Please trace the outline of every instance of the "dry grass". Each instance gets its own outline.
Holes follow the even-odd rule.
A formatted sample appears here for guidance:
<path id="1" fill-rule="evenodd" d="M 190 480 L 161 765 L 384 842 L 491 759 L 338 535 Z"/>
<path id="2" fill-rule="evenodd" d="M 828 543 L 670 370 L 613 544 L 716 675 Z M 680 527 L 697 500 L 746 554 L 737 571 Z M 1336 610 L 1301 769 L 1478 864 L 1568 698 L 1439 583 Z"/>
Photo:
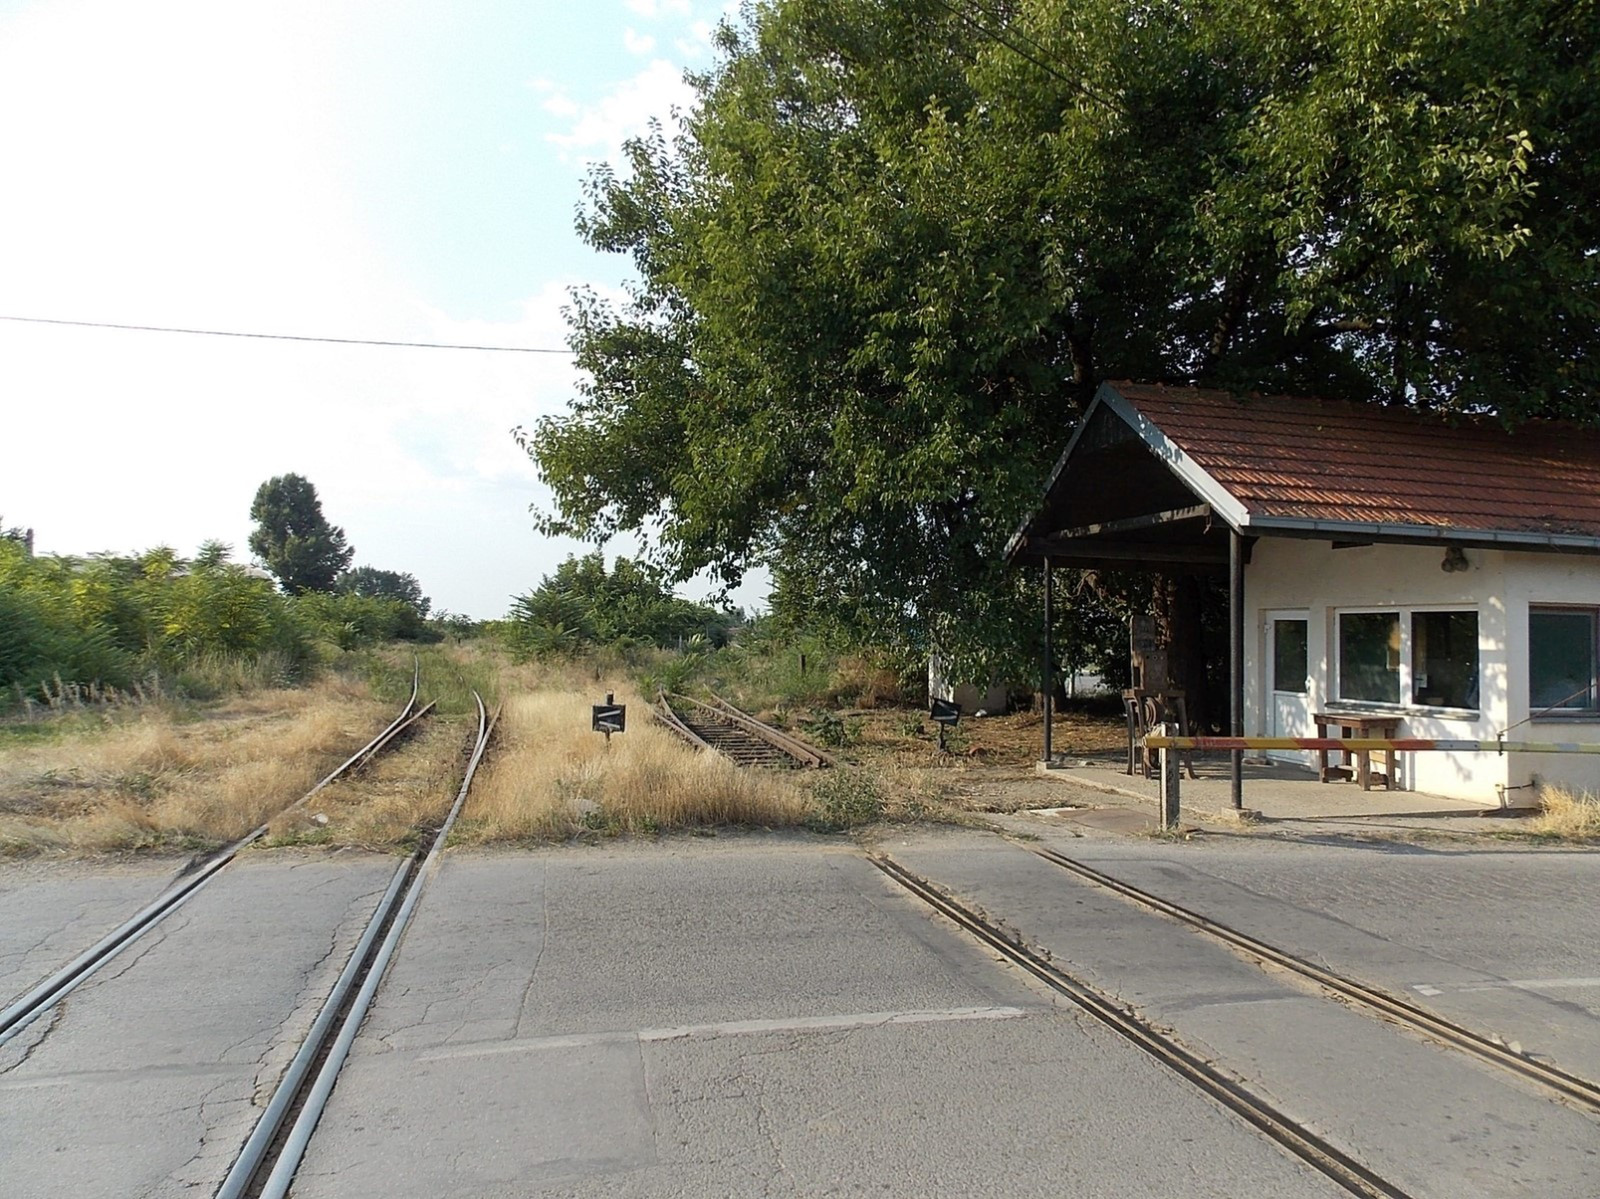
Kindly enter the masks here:
<path id="1" fill-rule="evenodd" d="M 1600 839 L 1600 797 L 1584 792 L 1575 793 L 1561 786 L 1543 787 L 1540 792 L 1540 814 L 1530 822 L 1529 829 L 1533 834 L 1575 840 Z"/>
<path id="2" fill-rule="evenodd" d="M 476 722 L 434 716 L 411 730 L 402 744 L 391 747 L 360 772 L 330 785 L 311 800 L 270 820 L 267 845 L 343 845 L 383 851 L 412 845 L 420 828 L 439 826 L 455 797 Z"/>
<path id="3" fill-rule="evenodd" d="M 590 729 L 589 705 L 598 698 L 591 683 L 582 690 L 552 688 L 513 697 L 506 703 L 491 751 L 474 785 L 453 839 L 460 843 L 565 839 L 586 832 L 633 833 L 723 825 L 778 827 L 805 824 L 812 810 L 798 787 L 776 774 L 741 770 L 724 758 L 692 750 L 648 720 L 639 694 L 614 684 L 598 690 L 613 690 L 629 707 L 628 731 L 607 742 Z"/>
<path id="4" fill-rule="evenodd" d="M 245 833 L 304 792 L 379 726 L 386 712 L 360 683 L 334 676 L 304 689 L 258 691 L 207 711 L 201 718 L 172 705 L 153 705 L 114 715 L 51 740 L 0 749 L 0 854 L 111 852 L 145 848 L 187 848 L 221 843 Z"/>
<path id="5" fill-rule="evenodd" d="M 1043 731 L 1042 714 L 1028 711 L 979 718 L 964 716 L 958 726 L 947 734 L 948 752 L 938 752 L 938 730 L 923 709 L 900 709 L 852 712 L 846 719 L 860 722 L 860 741 L 846 749 L 846 754 L 882 766 L 961 770 L 967 767 L 1031 767 L 1041 754 Z M 1121 751 L 1125 745 L 1125 724 L 1121 717 L 1112 718 L 1074 710 L 1056 714 L 1051 726 L 1055 751 L 1079 755 Z"/>

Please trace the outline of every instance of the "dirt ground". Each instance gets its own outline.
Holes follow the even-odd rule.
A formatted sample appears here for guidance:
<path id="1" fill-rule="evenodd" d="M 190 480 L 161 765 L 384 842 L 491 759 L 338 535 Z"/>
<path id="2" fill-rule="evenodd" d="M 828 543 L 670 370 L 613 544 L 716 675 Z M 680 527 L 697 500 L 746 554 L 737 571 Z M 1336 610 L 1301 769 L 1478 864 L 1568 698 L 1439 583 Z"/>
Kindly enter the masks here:
<path id="1" fill-rule="evenodd" d="M 874 709 L 842 713 L 848 744 L 831 750 L 843 761 L 879 773 L 889 792 L 915 791 L 960 810 L 977 813 L 1006 812 L 1056 806 L 1064 801 L 1060 783 L 1039 776 L 1034 766 L 1042 754 L 1043 720 L 1039 712 L 1020 712 L 999 716 L 963 719 L 955 729 L 947 732 L 945 751 L 938 748 L 938 728 L 921 709 Z M 1052 749 L 1070 756 L 1124 755 L 1127 731 L 1121 718 L 1075 709 L 1056 714 L 1052 727 Z M 810 736 L 803 724 L 795 730 L 802 736 Z"/>

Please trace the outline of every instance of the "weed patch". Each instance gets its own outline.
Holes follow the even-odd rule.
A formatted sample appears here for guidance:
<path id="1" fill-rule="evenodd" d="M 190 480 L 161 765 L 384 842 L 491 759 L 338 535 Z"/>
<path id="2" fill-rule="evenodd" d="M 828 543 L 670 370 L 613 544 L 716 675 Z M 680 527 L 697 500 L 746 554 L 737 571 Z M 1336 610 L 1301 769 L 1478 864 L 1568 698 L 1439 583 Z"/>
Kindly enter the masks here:
<path id="1" fill-rule="evenodd" d="M 591 689 L 547 688 L 514 696 L 506 702 L 495 742 L 477 778 L 453 840 L 460 844 L 561 840 L 584 835 L 654 834 L 660 831 L 734 825 L 758 827 L 790 827 L 804 824 L 810 809 L 801 793 L 788 781 L 769 772 L 742 770 L 718 755 L 695 751 L 649 720 L 642 697 L 617 678 L 595 681 Z M 630 707 L 628 730 L 606 741 L 590 729 L 590 705 L 609 690 Z"/>
<path id="2" fill-rule="evenodd" d="M 1530 822 L 1530 831 L 1541 836 L 1574 840 L 1587 840 L 1600 838 L 1600 797 L 1586 792 L 1575 793 L 1562 787 L 1546 787 L 1540 791 L 1540 814 Z"/>
<path id="3" fill-rule="evenodd" d="M 877 779 L 867 772 L 853 769 L 836 769 L 822 774 L 811 788 L 811 795 L 815 809 L 810 825 L 816 831 L 830 832 L 847 830 L 877 821 L 883 816 L 885 800 L 883 790 Z"/>

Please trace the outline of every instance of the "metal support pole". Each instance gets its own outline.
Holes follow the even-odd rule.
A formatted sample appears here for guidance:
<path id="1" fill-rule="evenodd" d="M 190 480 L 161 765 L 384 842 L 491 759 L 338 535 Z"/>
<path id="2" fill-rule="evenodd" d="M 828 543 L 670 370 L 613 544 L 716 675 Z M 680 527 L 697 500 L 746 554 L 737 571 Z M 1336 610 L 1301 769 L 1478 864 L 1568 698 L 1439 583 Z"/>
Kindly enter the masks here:
<path id="1" fill-rule="evenodd" d="M 1230 736 L 1243 737 L 1244 677 L 1244 539 L 1239 530 L 1230 530 Z M 1231 752 L 1231 803 L 1235 810 L 1242 810 L 1242 773 L 1243 751 L 1236 749 Z"/>
<path id="2" fill-rule="evenodd" d="M 1047 555 L 1043 564 L 1044 580 L 1043 680 L 1043 711 L 1044 715 L 1043 760 L 1047 768 L 1053 759 L 1053 678 L 1052 648 L 1053 598 L 1053 574 L 1051 561 Z"/>
<path id="3" fill-rule="evenodd" d="M 1180 801 L 1179 794 L 1181 771 L 1180 755 L 1178 750 L 1167 748 L 1160 751 L 1159 766 L 1161 789 L 1160 812 L 1160 829 L 1165 832 L 1176 831 L 1180 821 Z M 1164 726 L 1162 730 L 1176 732 L 1176 726 Z"/>

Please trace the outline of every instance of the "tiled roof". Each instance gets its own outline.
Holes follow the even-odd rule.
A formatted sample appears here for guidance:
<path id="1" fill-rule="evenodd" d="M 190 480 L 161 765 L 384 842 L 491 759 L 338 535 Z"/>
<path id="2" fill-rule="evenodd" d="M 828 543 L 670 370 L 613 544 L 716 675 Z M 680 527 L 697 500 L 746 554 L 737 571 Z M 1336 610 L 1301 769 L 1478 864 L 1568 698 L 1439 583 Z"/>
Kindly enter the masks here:
<path id="1" fill-rule="evenodd" d="M 1497 423 L 1469 420 L 1454 424 L 1408 410 L 1295 397 L 1242 397 L 1223 391 L 1117 382 L 1109 386 L 1243 506 L 1248 523 L 1266 529 L 1279 522 L 1414 526 L 1447 531 L 1600 538 L 1600 432 L 1579 426 L 1533 421 L 1508 430 Z"/>

